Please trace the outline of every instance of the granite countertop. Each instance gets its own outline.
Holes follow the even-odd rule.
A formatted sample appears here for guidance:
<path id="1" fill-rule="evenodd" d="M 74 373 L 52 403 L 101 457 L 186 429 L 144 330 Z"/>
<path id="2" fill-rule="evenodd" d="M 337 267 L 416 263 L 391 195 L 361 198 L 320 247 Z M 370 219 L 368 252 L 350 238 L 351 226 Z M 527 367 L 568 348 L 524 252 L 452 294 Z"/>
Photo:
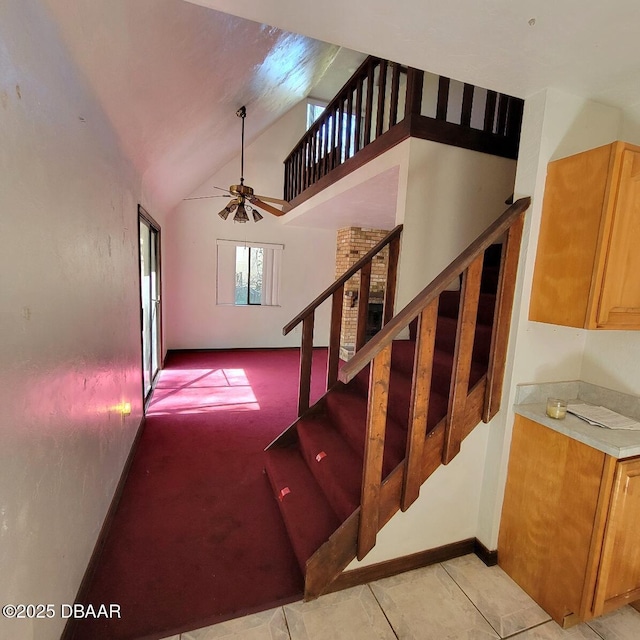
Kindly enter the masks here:
<path id="1" fill-rule="evenodd" d="M 546 416 L 546 397 L 556 397 L 566 399 L 570 403 L 585 403 L 603 406 L 640 422 L 640 398 L 580 381 L 538 384 L 518 385 L 514 409 L 516 413 L 614 457 L 618 459 L 640 456 L 640 431 L 613 430 L 591 425 L 585 421 L 570 414 L 560 421 Z"/>

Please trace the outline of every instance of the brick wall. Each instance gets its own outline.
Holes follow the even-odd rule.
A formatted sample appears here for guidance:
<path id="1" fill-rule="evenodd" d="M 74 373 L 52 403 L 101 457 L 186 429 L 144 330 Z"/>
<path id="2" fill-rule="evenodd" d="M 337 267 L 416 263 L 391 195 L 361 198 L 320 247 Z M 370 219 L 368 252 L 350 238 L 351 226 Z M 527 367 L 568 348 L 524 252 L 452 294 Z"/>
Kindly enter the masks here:
<path id="1" fill-rule="evenodd" d="M 351 227 L 338 230 L 337 235 L 336 268 L 336 277 L 340 276 L 386 236 L 388 231 L 368 228 Z M 357 297 L 360 285 L 360 275 L 358 274 L 347 281 L 345 288 L 345 295 L 343 301 L 343 315 L 341 333 L 341 357 L 348 360 L 353 354 L 355 345 L 357 322 L 358 304 Z M 388 254 L 388 246 L 374 258 L 372 265 L 370 295 L 370 302 L 383 302 L 386 279 Z"/>

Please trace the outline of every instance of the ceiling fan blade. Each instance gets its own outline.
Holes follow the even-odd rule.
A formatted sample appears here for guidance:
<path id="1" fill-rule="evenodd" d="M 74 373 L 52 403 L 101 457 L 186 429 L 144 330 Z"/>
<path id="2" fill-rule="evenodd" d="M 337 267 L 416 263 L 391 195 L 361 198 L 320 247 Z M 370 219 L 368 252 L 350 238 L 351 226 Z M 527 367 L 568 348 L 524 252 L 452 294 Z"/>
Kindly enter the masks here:
<path id="1" fill-rule="evenodd" d="M 271 197 L 267 197 L 262 195 L 253 196 L 265 202 L 277 204 L 281 205 L 283 213 L 287 213 L 292 208 L 288 201 L 281 199 Z"/>
<path id="2" fill-rule="evenodd" d="M 184 201 L 197 200 L 203 199 L 218 198 L 230 198 L 233 196 L 230 194 L 217 194 L 213 195 L 201 196 L 185 198 L 183 199 Z"/>
<path id="3" fill-rule="evenodd" d="M 226 193 L 224 194 L 219 194 L 203 196 L 198 196 L 185 198 L 182 200 L 190 200 L 207 199 L 217 197 L 234 197 L 230 190 L 218 187 L 213 184 L 213 188 Z"/>
<path id="4" fill-rule="evenodd" d="M 283 216 L 286 212 L 278 209 L 264 202 L 257 197 L 253 196 L 249 198 L 252 205 L 259 207 L 263 209 L 267 212 L 273 215 L 278 216 Z"/>

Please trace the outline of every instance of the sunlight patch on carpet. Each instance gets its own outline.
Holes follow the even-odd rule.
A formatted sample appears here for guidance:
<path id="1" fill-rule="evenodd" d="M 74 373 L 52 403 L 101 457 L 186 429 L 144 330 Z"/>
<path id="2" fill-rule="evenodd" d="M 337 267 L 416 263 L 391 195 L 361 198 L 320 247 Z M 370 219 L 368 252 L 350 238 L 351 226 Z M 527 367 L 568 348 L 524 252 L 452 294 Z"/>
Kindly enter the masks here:
<path id="1" fill-rule="evenodd" d="M 163 373 L 162 379 L 155 388 L 153 399 L 149 408 L 148 415 L 165 415 L 170 412 L 176 414 L 193 414 L 212 411 L 253 411 L 260 410 L 260 405 L 249 382 L 245 370 L 241 368 L 212 369 L 179 369 Z"/>

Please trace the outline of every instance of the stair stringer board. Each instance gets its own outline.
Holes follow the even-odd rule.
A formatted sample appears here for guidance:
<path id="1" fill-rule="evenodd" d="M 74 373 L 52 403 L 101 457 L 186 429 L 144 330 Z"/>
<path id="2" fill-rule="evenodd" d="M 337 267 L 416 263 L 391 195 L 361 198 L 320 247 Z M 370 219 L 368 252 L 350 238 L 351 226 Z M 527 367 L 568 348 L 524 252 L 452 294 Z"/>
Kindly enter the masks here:
<path id="1" fill-rule="evenodd" d="M 312 600 L 327 592 L 331 584 L 356 556 L 360 509 L 358 508 L 307 561 L 305 580 L 305 601 Z M 403 462 L 396 467 L 382 483 L 380 497 L 380 530 L 400 509 L 405 466 Z M 426 481 L 441 464 L 446 418 L 445 416 L 427 435 L 424 449 L 422 467 L 422 484 Z M 486 389 L 486 376 L 483 376 L 468 395 L 463 419 L 460 429 L 463 441 L 482 420 Z"/>

